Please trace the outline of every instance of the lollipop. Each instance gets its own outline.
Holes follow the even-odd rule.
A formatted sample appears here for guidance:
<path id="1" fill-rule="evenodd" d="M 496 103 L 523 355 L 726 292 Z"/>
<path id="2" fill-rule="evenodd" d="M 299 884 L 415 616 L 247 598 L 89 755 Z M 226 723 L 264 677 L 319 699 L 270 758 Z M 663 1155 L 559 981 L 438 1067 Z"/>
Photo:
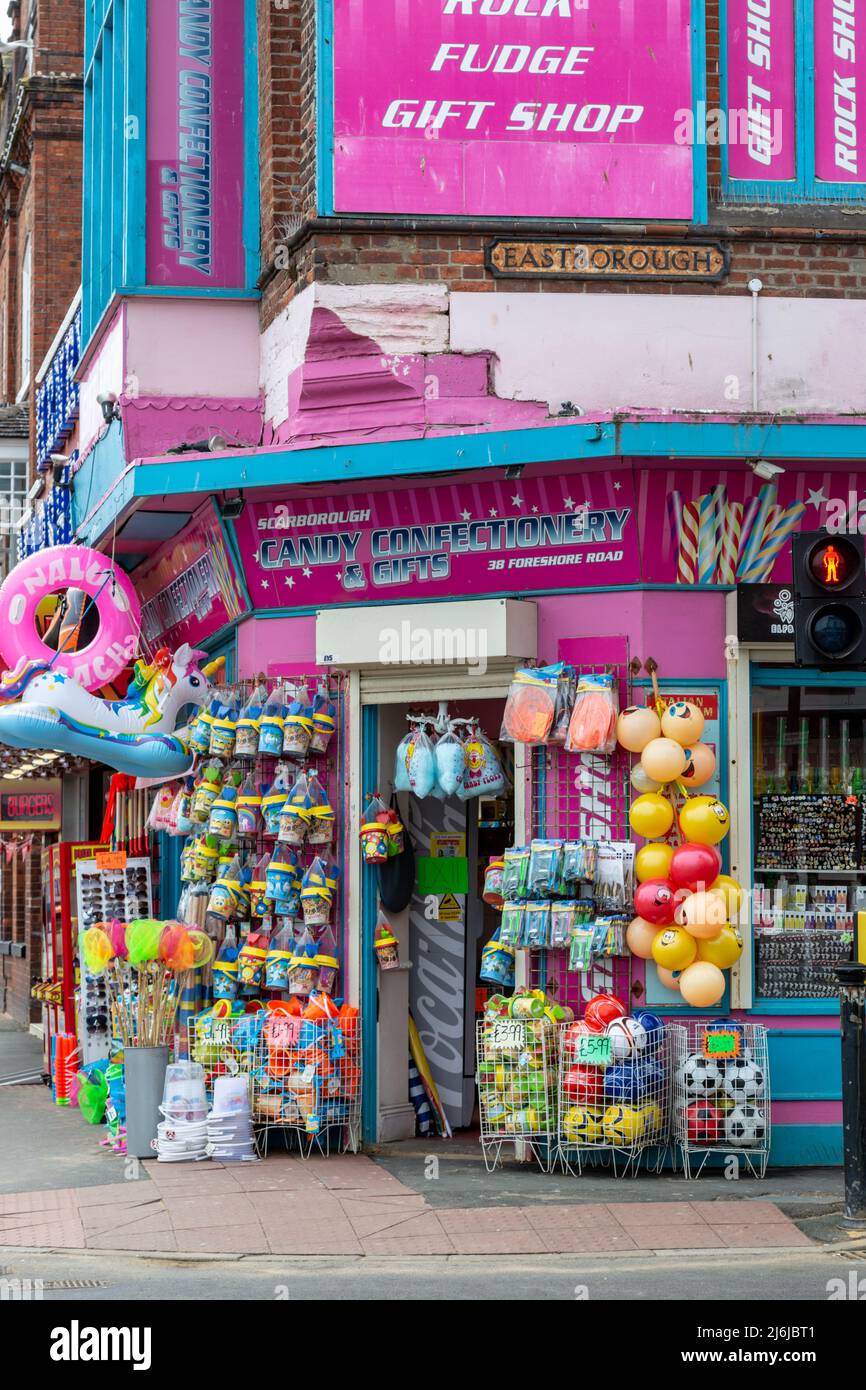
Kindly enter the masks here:
<path id="1" fill-rule="evenodd" d="M 163 923 L 152 919 L 139 919 L 128 924 L 126 931 L 126 943 L 129 963 L 139 970 L 149 962 L 156 960 L 159 956 L 160 940 L 163 930 Z"/>
<path id="2" fill-rule="evenodd" d="M 102 975 L 115 954 L 115 949 L 110 935 L 101 925 L 95 925 L 83 931 L 80 941 L 80 950 L 87 972 L 92 976 Z"/>

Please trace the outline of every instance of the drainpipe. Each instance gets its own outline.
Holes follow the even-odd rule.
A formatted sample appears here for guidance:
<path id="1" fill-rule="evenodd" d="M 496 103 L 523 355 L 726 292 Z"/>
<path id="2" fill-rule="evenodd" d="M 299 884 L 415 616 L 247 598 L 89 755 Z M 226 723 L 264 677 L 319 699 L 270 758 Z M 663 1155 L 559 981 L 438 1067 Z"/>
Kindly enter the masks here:
<path id="1" fill-rule="evenodd" d="M 760 294 L 763 288 L 763 282 L 757 277 L 748 282 L 748 288 L 752 296 L 752 411 L 757 414 L 759 407 L 758 349 L 759 345 L 758 334 L 759 330 L 758 303 Z"/>

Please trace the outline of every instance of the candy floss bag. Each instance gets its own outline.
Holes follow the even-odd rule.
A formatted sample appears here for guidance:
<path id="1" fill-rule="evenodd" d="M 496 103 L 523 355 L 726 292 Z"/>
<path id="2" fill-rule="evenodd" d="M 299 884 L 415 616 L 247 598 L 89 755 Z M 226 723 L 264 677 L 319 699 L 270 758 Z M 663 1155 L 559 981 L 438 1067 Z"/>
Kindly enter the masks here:
<path id="1" fill-rule="evenodd" d="M 458 792 L 460 799 L 465 801 L 484 795 L 495 795 L 508 787 L 508 780 L 496 749 L 478 725 L 473 724 L 469 728 L 465 744 L 466 768 L 463 780 Z"/>
<path id="2" fill-rule="evenodd" d="M 421 800 L 431 794 L 436 784 L 436 762 L 434 745 L 424 730 L 419 727 L 411 731 L 408 741 L 404 740 L 400 745 L 403 755 L 408 783 L 408 788 Z M 395 777 L 395 790 L 403 790 L 402 781 L 398 783 Z"/>

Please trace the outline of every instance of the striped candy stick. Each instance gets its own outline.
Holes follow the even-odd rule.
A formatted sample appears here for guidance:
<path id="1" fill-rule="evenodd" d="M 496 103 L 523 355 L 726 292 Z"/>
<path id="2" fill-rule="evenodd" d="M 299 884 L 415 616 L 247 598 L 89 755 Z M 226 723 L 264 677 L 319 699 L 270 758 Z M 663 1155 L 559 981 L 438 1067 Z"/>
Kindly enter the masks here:
<path id="1" fill-rule="evenodd" d="M 692 584 L 698 581 L 698 572 L 699 510 L 697 503 L 691 502 L 683 506 L 682 529 L 678 566 L 678 582 Z"/>
<path id="2" fill-rule="evenodd" d="M 722 534 L 722 539 L 718 570 L 718 579 L 721 584 L 732 585 L 736 582 L 736 573 L 744 511 L 744 503 L 729 503 L 726 508 Z"/>
<path id="3" fill-rule="evenodd" d="M 772 515 L 772 509 L 776 506 L 778 489 L 776 484 L 768 483 L 762 486 L 756 499 L 758 504 L 748 541 L 742 544 L 737 578 L 744 582 L 754 582 L 746 579 L 747 573 L 754 569 L 763 544 L 764 535 Z"/>
<path id="4" fill-rule="evenodd" d="M 714 582 L 718 550 L 716 504 L 715 495 L 711 492 L 699 498 L 696 505 L 698 509 L 698 582 L 702 584 L 710 584 Z"/>
<path id="5" fill-rule="evenodd" d="M 672 491 L 668 497 L 668 506 L 671 529 L 672 542 L 676 548 L 677 583 L 694 583 L 693 567 L 690 563 L 684 550 L 684 512 L 682 496 L 678 491 Z"/>
<path id="6" fill-rule="evenodd" d="M 775 508 L 776 515 L 766 531 L 758 558 L 753 566 L 743 577 L 744 582 L 769 582 L 777 558 L 794 531 L 798 529 L 806 510 L 806 505 L 800 501 L 787 508 Z"/>

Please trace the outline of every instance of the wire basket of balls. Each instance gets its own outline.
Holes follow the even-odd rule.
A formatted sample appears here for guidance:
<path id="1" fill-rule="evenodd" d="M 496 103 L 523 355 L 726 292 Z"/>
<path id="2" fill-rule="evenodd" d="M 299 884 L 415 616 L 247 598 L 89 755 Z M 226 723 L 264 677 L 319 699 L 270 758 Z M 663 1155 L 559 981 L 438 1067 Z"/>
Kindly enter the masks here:
<path id="1" fill-rule="evenodd" d="M 725 1018 L 709 1020 L 692 1020 L 669 1028 L 673 1044 L 673 1130 L 686 1178 L 697 1177 L 708 1163 L 717 1168 L 718 1160 L 710 1164 L 711 1155 L 737 1156 L 740 1168 L 758 1178 L 766 1175 L 771 1139 L 770 1108 L 770 1081 L 766 1028 L 760 1024 Z"/>
<path id="2" fill-rule="evenodd" d="M 480 1141 L 485 1164 L 489 1173 L 501 1164 L 503 1145 L 523 1146 L 523 1156 L 532 1158 L 547 1172 L 557 1157 L 557 1054 L 560 1026 L 540 991 L 525 991 L 507 999 L 495 995 L 477 1026 L 477 1077 L 480 1118 Z"/>
<path id="3" fill-rule="evenodd" d="M 635 1175 L 643 1165 L 661 1168 L 670 1140 L 671 1073 L 668 1032 L 660 1016 L 645 1008 L 629 1015 L 624 1004 L 610 993 L 600 993 L 587 1002 L 582 1019 L 561 1026 L 559 1098 L 559 1161 L 567 1171 L 580 1173 L 586 1165 L 608 1165 L 617 1176 Z"/>

